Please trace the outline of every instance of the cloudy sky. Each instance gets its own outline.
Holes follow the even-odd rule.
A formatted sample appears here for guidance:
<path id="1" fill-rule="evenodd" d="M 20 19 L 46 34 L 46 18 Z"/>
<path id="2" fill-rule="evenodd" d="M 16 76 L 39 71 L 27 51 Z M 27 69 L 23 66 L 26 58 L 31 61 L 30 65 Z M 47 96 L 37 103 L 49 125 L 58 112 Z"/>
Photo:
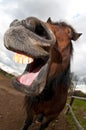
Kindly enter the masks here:
<path id="1" fill-rule="evenodd" d="M 8 28 L 10 23 L 15 19 L 20 19 L 20 20 L 30 16 L 34 16 L 39 18 L 45 21 L 49 18 L 47 17 L 51 17 L 53 21 L 65 21 L 72 25 L 76 30 L 78 32 L 84 33 L 83 34 L 79 40 L 74 43 L 73 41 L 74 51 L 74 55 L 72 61 L 71 69 L 75 74 L 82 75 L 86 75 L 86 1 L 84 0 L 0 0 L 0 45 L 1 43 L 0 52 L 0 63 L 2 63 L 5 65 L 9 66 L 12 70 L 16 72 L 17 70 L 17 69 L 21 71 L 21 69 L 25 66 L 23 65 L 22 64 L 20 68 L 20 64 L 15 64 L 12 57 L 13 57 L 13 53 L 5 49 L 4 45 L 3 44 L 3 37 L 5 32 Z"/>

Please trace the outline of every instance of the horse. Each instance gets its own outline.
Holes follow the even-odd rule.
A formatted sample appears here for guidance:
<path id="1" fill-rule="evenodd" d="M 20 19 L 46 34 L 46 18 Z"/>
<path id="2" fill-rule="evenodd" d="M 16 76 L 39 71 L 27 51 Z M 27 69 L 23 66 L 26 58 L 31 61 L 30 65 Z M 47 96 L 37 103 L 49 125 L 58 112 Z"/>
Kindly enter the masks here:
<path id="1" fill-rule="evenodd" d="M 26 130 L 29 125 L 31 125 L 33 117 L 33 115 L 39 115 L 38 121 L 42 121 L 41 126 L 39 130 L 44 130 L 52 120 L 56 118 L 63 109 L 65 105 L 67 98 L 68 89 L 70 84 L 70 60 L 72 55 L 73 49 L 71 40 L 72 40 L 76 41 L 79 37 L 81 34 L 75 32 L 75 30 L 64 22 L 57 23 L 59 22 L 54 23 L 52 22 L 50 18 L 49 18 L 46 24 L 52 31 L 54 34 L 56 38 L 56 42 L 50 51 L 50 58 L 51 56 L 50 66 L 48 74 L 46 86 L 44 90 L 40 95 L 33 97 L 28 97 L 26 94 L 25 101 L 26 108 L 27 114 L 27 118 L 25 122 L 25 126 L 24 126 L 23 130 Z"/>
<path id="2" fill-rule="evenodd" d="M 26 94 L 25 99 L 25 105 L 24 105 L 26 109 L 27 115 L 24 125 L 23 129 L 21 130 L 27 130 L 32 123 L 33 123 L 34 117 L 35 116 L 37 117 L 37 121 L 41 123 L 40 126 L 39 130 L 44 130 L 48 127 L 49 123 L 57 117 L 63 109 L 65 105 L 67 100 L 68 90 L 71 82 L 70 77 L 70 64 L 71 58 L 73 54 L 73 49 L 72 40 L 75 41 L 81 36 L 81 33 L 77 33 L 73 28 L 73 27 L 64 22 L 53 22 L 50 17 L 47 21 L 48 22 L 42 22 L 45 24 L 42 26 L 46 26 L 54 35 L 55 39 L 52 45 L 48 46 L 49 45 L 42 46 L 41 44 L 41 48 L 42 48 L 47 52 L 49 56 L 48 57 L 43 59 L 44 60 L 47 62 L 48 62 L 48 69 L 44 70 L 46 71 L 46 75 L 44 77 L 46 80 L 44 86 L 42 90 L 39 94 L 35 95 L 32 95 Z M 36 22 L 32 22 L 34 21 L 34 18 L 29 18 L 21 22 L 25 28 L 29 29 L 42 37 L 49 40 L 49 37 L 43 29 L 39 23 L 40 23 L 40 20 L 36 19 Z M 8 49 L 8 42 L 6 42 L 9 35 L 7 34 L 5 34 L 5 45 Z M 42 58 L 37 58 L 39 59 L 34 62 L 37 62 L 37 64 L 41 64 L 42 60 L 40 59 Z M 14 51 L 15 50 L 11 48 L 13 47 L 9 47 L 10 50 Z M 16 86 L 14 81 L 13 85 Z M 38 85 L 40 86 L 44 85 L 40 83 L 42 85 Z M 29 70 L 32 72 L 32 69 Z M 17 85 L 18 87 L 18 83 L 16 83 Z M 42 63 L 42 64 L 46 64 L 44 63 Z M 42 73 L 44 71 L 43 69 Z"/>

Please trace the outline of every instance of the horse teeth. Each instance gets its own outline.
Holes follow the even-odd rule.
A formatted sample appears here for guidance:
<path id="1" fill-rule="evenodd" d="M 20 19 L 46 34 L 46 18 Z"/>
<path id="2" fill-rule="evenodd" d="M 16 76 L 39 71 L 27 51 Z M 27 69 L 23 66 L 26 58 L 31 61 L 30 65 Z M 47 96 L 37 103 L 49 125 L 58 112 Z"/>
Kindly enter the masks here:
<path id="1" fill-rule="evenodd" d="M 34 59 L 30 57 L 28 57 L 28 63 L 30 63 L 34 61 Z"/>
<path id="2" fill-rule="evenodd" d="M 13 59 L 17 64 L 19 60 L 18 55 L 16 52 L 13 57 Z"/>
<path id="3" fill-rule="evenodd" d="M 15 53 L 13 59 L 16 63 L 25 64 L 27 64 L 33 62 L 33 58 L 23 55 Z"/>

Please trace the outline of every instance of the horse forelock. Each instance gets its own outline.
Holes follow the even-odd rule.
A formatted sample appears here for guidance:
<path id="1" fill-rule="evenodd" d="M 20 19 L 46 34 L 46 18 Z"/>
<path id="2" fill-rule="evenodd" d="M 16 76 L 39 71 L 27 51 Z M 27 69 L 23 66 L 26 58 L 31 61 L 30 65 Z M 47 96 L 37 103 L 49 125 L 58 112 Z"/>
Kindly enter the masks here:
<path id="1" fill-rule="evenodd" d="M 59 26 L 57 25 L 64 27 L 68 27 L 74 32 L 76 32 L 74 28 L 70 25 L 63 21 L 59 22 L 51 22 L 52 25 L 56 25 Z"/>

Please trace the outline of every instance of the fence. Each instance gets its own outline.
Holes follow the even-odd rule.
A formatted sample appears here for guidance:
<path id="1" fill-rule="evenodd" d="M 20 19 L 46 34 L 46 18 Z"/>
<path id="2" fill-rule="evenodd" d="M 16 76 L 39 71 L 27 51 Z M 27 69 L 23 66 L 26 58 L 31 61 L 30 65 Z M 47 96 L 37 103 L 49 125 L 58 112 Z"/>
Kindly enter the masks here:
<path id="1" fill-rule="evenodd" d="M 73 96 L 72 95 L 71 100 L 69 104 L 67 104 L 67 108 L 68 107 L 65 113 L 66 115 L 67 113 L 68 115 L 69 109 L 71 114 L 77 129 L 78 130 L 84 130 L 84 129 L 80 124 L 75 115 L 72 109 L 72 107 L 71 107 L 74 101 L 74 99 L 78 99 L 86 101 L 86 98 L 83 97 Z"/>

